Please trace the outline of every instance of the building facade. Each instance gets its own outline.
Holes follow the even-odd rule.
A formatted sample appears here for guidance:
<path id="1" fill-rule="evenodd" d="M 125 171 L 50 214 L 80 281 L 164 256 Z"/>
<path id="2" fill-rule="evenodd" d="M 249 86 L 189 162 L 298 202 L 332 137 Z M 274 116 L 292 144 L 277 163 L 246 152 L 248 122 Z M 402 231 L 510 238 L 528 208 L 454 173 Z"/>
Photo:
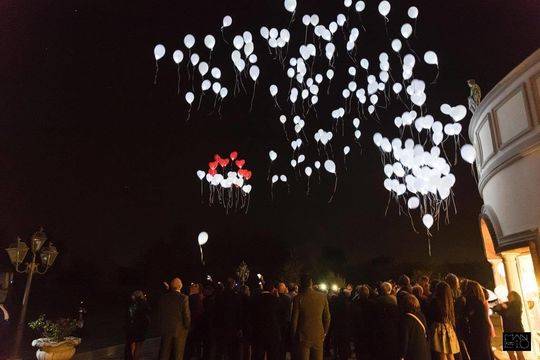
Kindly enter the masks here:
<path id="1" fill-rule="evenodd" d="M 538 49 L 497 84 L 485 97 L 472 117 L 469 128 L 469 137 L 477 152 L 478 189 L 484 201 L 479 220 L 486 258 L 492 264 L 497 296 L 504 299 L 509 291 L 516 291 L 522 296 L 524 304 L 523 322 L 526 330 L 532 332 L 533 342 L 533 350 L 536 356 L 540 356 L 540 298 L 538 293 L 540 276 L 540 238 L 539 234 L 540 222 L 540 49 Z"/>

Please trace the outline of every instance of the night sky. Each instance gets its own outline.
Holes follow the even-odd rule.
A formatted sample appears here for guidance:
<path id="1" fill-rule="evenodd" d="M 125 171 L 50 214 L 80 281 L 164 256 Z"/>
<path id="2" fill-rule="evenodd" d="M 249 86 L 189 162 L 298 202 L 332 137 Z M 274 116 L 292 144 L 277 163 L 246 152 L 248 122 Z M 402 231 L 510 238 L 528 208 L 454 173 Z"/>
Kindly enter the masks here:
<path id="1" fill-rule="evenodd" d="M 372 120 L 362 122 L 362 147 L 354 146 L 349 156 L 347 174 L 341 172 L 335 201 L 327 205 L 332 183 L 325 179 L 308 200 L 301 185 L 294 184 L 290 195 L 280 186 L 275 202 L 271 202 L 266 177 L 269 149 L 275 149 L 283 160 L 288 149 L 267 87 L 275 81 L 278 65 L 262 59 L 268 55 L 259 33 L 260 25 L 287 27 L 289 18 L 280 1 L 259 0 L 209 1 L 43 1 L 25 2 L 8 0 L 0 2 L 0 44 L 0 89 L 0 244 L 5 246 L 19 234 L 26 238 L 42 224 L 60 251 L 59 266 L 66 268 L 80 261 L 90 262 L 103 271 L 111 271 L 120 266 L 171 261 L 150 254 L 172 255 L 180 273 L 197 261 L 196 235 L 206 229 L 211 236 L 205 250 L 209 266 L 226 271 L 243 259 L 265 271 L 292 254 L 311 261 L 332 250 L 344 253 L 346 262 L 362 261 L 382 255 L 410 261 L 427 259 L 426 235 L 414 233 L 407 216 L 398 216 L 395 204 L 391 204 L 386 216 L 387 191 L 383 188 L 384 173 L 370 136 L 382 127 Z M 496 1 L 398 1 L 392 2 L 389 31 L 394 34 L 406 19 L 405 11 L 412 4 L 421 9 L 413 46 L 421 54 L 431 48 L 438 53 L 441 70 L 439 80 L 428 95 L 432 112 L 440 116 L 438 107 L 442 102 L 466 104 L 468 78 L 475 78 L 485 93 L 539 46 L 540 2 L 532 0 Z M 248 112 L 251 93 L 234 99 L 230 91 L 220 116 L 210 113 L 210 102 L 185 122 L 187 107 L 182 95 L 176 96 L 176 68 L 171 58 L 173 49 L 180 48 L 185 33 L 193 33 L 198 40 L 197 53 L 207 56 L 201 45 L 203 36 L 211 32 L 218 39 L 214 60 L 231 73 L 230 50 L 222 43 L 219 31 L 222 18 L 229 13 L 233 18 L 233 26 L 225 31 L 228 40 L 247 29 L 253 33 L 261 70 L 252 113 Z M 482 249 L 477 222 L 481 201 L 469 167 L 460 161 L 453 171 L 456 175 L 455 197 L 458 213 L 433 234 L 433 258 L 442 261 L 481 261 Z M 225 215 L 224 209 L 202 204 L 195 170 L 206 169 L 215 152 L 226 155 L 236 149 L 254 172 L 252 199 L 248 214 Z M 376 64 L 374 55 L 384 50 L 391 52 L 375 2 L 368 0 L 368 13 L 363 16 L 370 37 L 361 33 L 358 45 Z M 294 36 L 297 44 L 304 35 L 300 16 L 317 12 L 325 25 L 345 8 L 337 1 L 299 1 Z M 168 51 L 161 61 L 158 84 L 153 84 L 154 69 L 153 46 L 161 41 Z M 319 107 L 319 118 L 327 117 L 339 102 L 328 100 Z M 393 134 L 393 112 L 381 119 L 384 134 Z M 338 80 L 332 84 L 333 99 L 341 99 Z M 284 104 L 287 81 L 280 84 L 280 102 Z M 421 73 L 428 80 L 434 76 L 433 69 Z M 185 69 L 182 74 L 183 88 L 189 85 Z M 286 162 L 277 163 L 275 167 L 290 170 Z M 345 79 L 346 67 L 335 77 Z M 151 249 L 167 247 L 165 254 Z"/>

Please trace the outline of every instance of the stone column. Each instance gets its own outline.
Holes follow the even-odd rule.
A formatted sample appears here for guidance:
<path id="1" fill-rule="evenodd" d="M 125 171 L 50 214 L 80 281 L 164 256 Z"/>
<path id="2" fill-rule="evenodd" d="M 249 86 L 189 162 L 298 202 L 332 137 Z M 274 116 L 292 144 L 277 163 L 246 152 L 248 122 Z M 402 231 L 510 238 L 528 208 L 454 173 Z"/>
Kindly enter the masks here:
<path id="1" fill-rule="evenodd" d="M 502 255 L 506 276 L 507 286 L 509 291 L 515 291 L 521 294 L 521 289 L 519 283 L 519 277 L 516 259 L 516 257 L 520 254 L 515 252 L 504 252 L 500 255 Z"/>
<path id="2" fill-rule="evenodd" d="M 502 285 L 507 287 L 507 285 L 505 280 L 505 276 L 501 275 L 498 270 L 499 266 L 503 261 L 501 258 L 497 257 L 495 258 L 488 259 L 488 261 L 491 265 L 494 281 L 495 288 L 496 286 Z"/>

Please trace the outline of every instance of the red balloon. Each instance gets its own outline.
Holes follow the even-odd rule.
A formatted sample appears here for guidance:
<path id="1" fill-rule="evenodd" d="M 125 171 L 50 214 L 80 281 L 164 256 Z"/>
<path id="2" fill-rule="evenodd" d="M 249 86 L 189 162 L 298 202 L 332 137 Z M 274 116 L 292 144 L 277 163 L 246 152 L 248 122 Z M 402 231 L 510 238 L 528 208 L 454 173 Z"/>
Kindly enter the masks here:
<path id="1" fill-rule="evenodd" d="M 235 162 L 236 166 L 240 169 L 242 169 L 243 165 L 244 167 L 245 161 L 246 160 L 241 159 L 243 160 L 236 160 Z"/>
<path id="2" fill-rule="evenodd" d="M 230 153 L 230 159 L 234 161 L 238 156 L 238 152 L 236 151 L 234 151 Z"/>
<path id="3" fill-rule="evenodd" d="M 211 170 L 215 170 L 216 169 L 218 165 L 218 161 L 213 161 L 215 162 L 209 162 L 208 165 Z"/>
<path id="4" fill-rule="evenodd" d="M 219 159 L 218 161 L 220 166 L 223 168 L 227 166 L 229 162 L 229 159 L 225 158 L 226 159 Z"/>
<path id="5" fill-rule="evenodd" d="M 216 174 L 218 172 L 214 169 L 209 169 L 208 172 L 208 174 L 212 175 L 212 176 Z"/>
<path id="6" fill-rule="evenodd" d="M 249 180 L 251 178 L 252 174 L 252 172 L 248 170 L 245 170 L 244 175 L 245 180 Z"/>
<path id="7" fill-rule="evenodd" d="M 214 160 L 216 161 L 220 161 L 218 160 L 221 159 L 220 155 L 219 154 L 215 154 L 214 156 Z"/>

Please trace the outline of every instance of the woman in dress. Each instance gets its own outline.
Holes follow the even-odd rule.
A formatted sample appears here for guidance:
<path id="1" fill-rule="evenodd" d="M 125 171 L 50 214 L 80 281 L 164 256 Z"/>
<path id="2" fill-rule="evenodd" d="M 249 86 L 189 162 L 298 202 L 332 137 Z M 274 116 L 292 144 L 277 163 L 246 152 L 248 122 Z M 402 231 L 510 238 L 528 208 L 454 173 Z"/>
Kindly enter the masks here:
<path id="1" fill-rule="evenodd" d="M 126 339 L 125 360 L 137 360 L 142 359 L 143 350 L 143 344 L 146 336 L 150 321 L 150 311 L 147 302 L 146 296 L 142 291 L 138 290 L 131 295 L 131 301 L 127 311 L 126 330 Z"/>
<path id="2" fill-rule="evenodd" d="M 445 360 L 455 360 L 455 354 L 460 353 L 460 349 L 455 329 L 455 325 L 454 302 L 450 286 L 446 282 L 442 281 L 435 286 L 433 299 L 430 305 L 432 324 L 430 332 L 431 346 L 436 355 L 436 359 Z"/>
<path id="3" fill-rule="evenodd" d="M 467 346 L 471 359 L 478 360 L 492 360 L 491 339 L 494 335 L 494 329 L 489 316 L 489 306 L 484 294 L 483 289 L 479 283 L 475 281 L 468 281 L 465 295 L 466 299 L 466 314 L 468 319 L 469 331 L 469 338 L 467 342 Z"/>
<path id="4" fill-rule="evenodd" d="M 493 310 L 501 315 L 503 320 L 503 326 L 504 332 L 524 332 L 522 321 L 522 302 L 521 297 L 516 291 L 511 291 L 508 295 L 508 302 L 503 303 L 498 305 L 493 308 Z M 511 360 L 525 360 L 523 353 L 519 351 L 509 351 L 508 354 Z"/>

